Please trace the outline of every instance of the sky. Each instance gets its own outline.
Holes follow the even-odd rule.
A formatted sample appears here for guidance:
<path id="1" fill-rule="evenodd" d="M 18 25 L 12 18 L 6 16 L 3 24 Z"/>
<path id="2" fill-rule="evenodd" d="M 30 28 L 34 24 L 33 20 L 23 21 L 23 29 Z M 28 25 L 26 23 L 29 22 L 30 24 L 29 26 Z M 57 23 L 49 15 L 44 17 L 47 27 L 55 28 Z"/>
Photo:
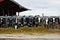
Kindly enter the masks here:
<path id="1" fill-rule="evenodd" d="M 13 0 L 15 1 L 26 8 L 30 9 L 32 10 L 25 11 L 20 13 L 20 15 L 38 15 L 42 16 L 42 14 L 43 12 L 45 16 L 60 16 L 60 0 Z"/>

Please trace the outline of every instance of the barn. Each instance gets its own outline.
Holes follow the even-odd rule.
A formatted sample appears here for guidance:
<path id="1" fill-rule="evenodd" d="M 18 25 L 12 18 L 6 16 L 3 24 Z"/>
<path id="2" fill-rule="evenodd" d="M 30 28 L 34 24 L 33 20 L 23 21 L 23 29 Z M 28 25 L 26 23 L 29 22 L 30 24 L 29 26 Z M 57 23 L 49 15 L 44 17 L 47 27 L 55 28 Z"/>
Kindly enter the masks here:
<path id="1" fill-rule="evenodd" d="M 15 16 L 16 14 L 17 11 L 18 13 L 24 11 L 28 10 L 28 9 L 22 6 L 13 0 L 0 0 L 0 16 L 6 16 L 4 15 L 11 16 Z"/>
<path id="2" fill-rule="evenodd" d="M 10 26 L 14 26 L 18 24 L 17 22 L 17 18 L 16 14 L 17 12 L 19 17 L 19 13 L 25 11 L 30 10 L 22 6 L 13 0 L 0 0 L 0 27 L 5 27 L 5 28 Z"/>

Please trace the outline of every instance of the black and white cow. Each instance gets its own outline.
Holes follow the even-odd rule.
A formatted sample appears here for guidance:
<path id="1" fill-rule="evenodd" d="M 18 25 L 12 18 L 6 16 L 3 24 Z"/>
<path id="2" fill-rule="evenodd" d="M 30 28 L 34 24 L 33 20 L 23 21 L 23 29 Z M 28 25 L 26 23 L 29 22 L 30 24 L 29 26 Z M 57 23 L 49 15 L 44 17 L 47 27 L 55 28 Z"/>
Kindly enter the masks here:
<path id="1" fill-rule="evenodd" d="M 41 18 L 40 22 L 41 26 L 44 26 L 45 28 L 46 24 L 46 19 L 45 18 Z"/>
<path id="2" fill-rule="evenodd" d="M 34 26 L 33 25 L 33 17 L 32 16 L 28 16 L 28 22 L 27 20 L 28 24 L 26 24 L 30 27 Z"/>
<path id="3" fill-rule="evenodd" d="M 26 16 L 22 16 L 24 17 L 21 17 L 21 21 L 19 22 L 21 22 L 21 26 L 25 26 L 27 24 L 26 20 Z"/>
<path id="4" fill-rule="evenodd" d="M 52 26 L 53 22 L 53 18 L 48 18 L 48 28 L 54 27 Z"/>
<path id="5" fill-rule="evenodd" d="M 2 18 L 0 18 L 0 27 L 2 27 Z"/>
<path id="6" fill-rule="evenodd" d="M 39 24 L 38 16 L 34 16 L 33 19 L 33 26 L 36 26 L 36 28 Z"/>
<path id="7" fill-rule="evenodd" d="M 55 24 L 59 24 L 59 17 L 56 17 L 55 20 Z"/>

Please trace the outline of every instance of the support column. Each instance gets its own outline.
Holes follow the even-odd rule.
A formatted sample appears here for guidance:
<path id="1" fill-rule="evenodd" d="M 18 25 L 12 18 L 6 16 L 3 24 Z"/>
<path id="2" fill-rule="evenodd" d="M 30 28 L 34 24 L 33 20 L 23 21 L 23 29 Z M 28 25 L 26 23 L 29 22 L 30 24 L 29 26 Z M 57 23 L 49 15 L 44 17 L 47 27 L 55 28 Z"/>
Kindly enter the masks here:
<path id="1" fill-rule="evenodd" d="M 8 11 L 8 17 L 9 15 L 9 9 Z"/>
<path id="2" fill-rule="evenodd" d="M 4 15 L 4 8 L 3 10 L 3 17 Z"/>
<path id="3" fill-rule="evenodd" d="M 17 17 L 16 18 L 16 23 L 15 28 L 16 30 L 18 26 L 17 25 L 18 22 Z M 16 12 L 16 17 L 17 16 L 19 16 L 19 14 L 20 13 Z"/>
<path id="4" fill-rule="evenodd" d="M 16 12 L 16 15 L 19 16 L 19 14 L 20 13 Z"/>

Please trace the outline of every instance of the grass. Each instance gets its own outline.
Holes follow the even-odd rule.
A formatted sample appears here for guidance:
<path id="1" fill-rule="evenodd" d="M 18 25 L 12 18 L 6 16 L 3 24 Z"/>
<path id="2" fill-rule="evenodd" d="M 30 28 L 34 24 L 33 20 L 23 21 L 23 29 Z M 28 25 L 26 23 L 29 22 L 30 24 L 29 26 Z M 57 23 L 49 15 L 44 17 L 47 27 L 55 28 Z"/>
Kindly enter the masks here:
<path id="1" fill-rule="evenodd" d="M 33 27 L 23 26 L 25 27 L 21 27 L 17 29 L 11 28 L 13 27 L 5 28 L 0 28 L 0 34 L 23 34 L 21 33 L 26 34 L 43 34 L 47 33 L 45 34 L 53 33 L 53 32 L 49 30 L 44 28 L 43 26 Z"/>

